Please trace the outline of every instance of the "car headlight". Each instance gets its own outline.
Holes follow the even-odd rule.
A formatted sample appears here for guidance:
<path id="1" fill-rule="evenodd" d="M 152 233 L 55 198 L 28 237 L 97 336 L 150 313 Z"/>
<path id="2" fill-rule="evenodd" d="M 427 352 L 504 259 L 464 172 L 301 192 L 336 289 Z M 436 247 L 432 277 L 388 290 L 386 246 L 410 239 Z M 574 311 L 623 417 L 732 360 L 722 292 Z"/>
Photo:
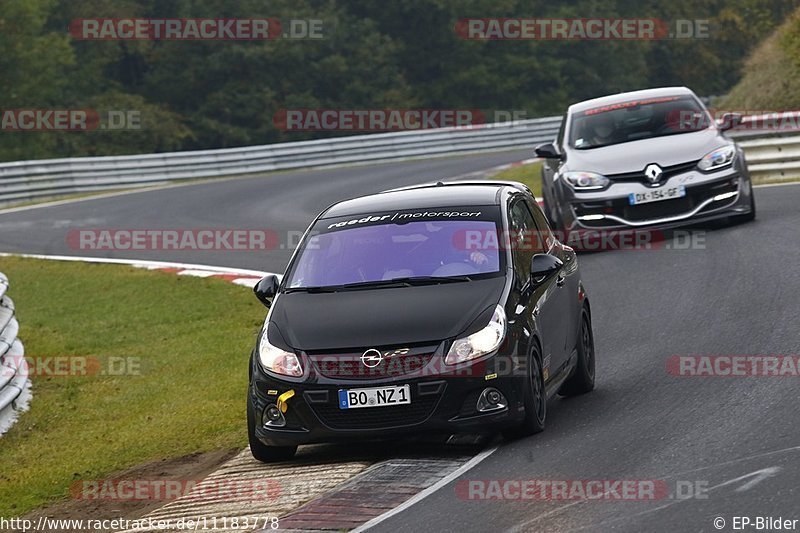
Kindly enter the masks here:
<path id="1" fill-rule="evenodd" d="M 702 171 L 712 171 L 726 166 L 731 164 L 736 154 L 736 150 L 734 146 L 730 145 L 715 150 L 705 155 L 698 163 L 698 168 Z"/>
<path id="2" fill-rule="evenodd" d="M 497 305 L 490 321 L 488 325 L 479 331 L 471 335 L 456 340 L 450 348 L 444 361 L 448 364 L 456 364 L 474 359 L 492 352 L 498 348 L 504 339 L 506 327 L 506 318 L 503 306 Z"/>
<path id="3" fill-rule="evenodd" d="M 266 328 L 265 327 L 259 341 L 259 359 L 262 367 L 275 373 L 295 377 L 301 377 L 303 373 L 302 367 L 299 359 L 296 354 L 281 349 L 273 345 L 269 342 Z"/>
<path id="4" fill-rule="evenodd" d="M 568 171 L 562 174 L 563 177 L 572 188 L 576 190 L 597 190 L 606 188 L 610 182 L 606 176 L 594 172 L 582 171 Z"/>

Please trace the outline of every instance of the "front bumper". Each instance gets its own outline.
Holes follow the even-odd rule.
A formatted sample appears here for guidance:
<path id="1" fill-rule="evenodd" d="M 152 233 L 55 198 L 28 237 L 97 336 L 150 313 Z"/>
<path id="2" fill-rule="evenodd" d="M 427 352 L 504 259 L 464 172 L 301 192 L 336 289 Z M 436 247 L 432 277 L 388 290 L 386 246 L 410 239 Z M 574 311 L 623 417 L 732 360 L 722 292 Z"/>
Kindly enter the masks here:
<path id="1" fill-rule="evenodd" d="M 427 368 L 412 374 L 382 379 L 359 380 L 347 379 L 331 379 L 316 373 L 314 367 L 303 381 L 281 379 L 263 371 L 257 363 L 252 363 L 252 374 L 248 393 L 249 411 L 254 418 L 255 436 L 263 443 L 270 446 L 291 446 L 303 444 L 370 439 L 425 433 L 425 435 L 492 432 L 521 423 L 524 416 L 522 400 L 525 383 L 524 377 L 498 373 L 496 363 L 490 358 L 466 371 L 451 373 L 437 372 L 434 362 Z M 405 405 L 348 409 L 340 409 L 338 405 L 338 390 L 410 384 L 411 404 Z M 282 427 L 265 426 L 262 417 L 265 409 L 276 403 L 277 397 L 289 390 L 294 390 L 294 396 L 288 401 L 285 416 L 286 425 Z M 507 401 L 502 409 L 481 413 L 477 409 L 478 396 L 488 387 L 499 389 Z"/>
<path id="2" fill-rule="evenodd" d="M 746 168 L 734 167 L 707 174 L 691 171 L 672 177 L 658 187 L 662 189 L 679 186 L 685 187 L 686 193 L 684 197 L 630 206 L 629 195 L 648 191 L 654 188 L 639 182 L 614 183 L 606 191 L 578 193 L 564 184 L 562 191 L 566 201 L 562 203 L 562 214 L 566 228 L 571 231 L 592 230 L 610 230 L 652 228 L 667 229 L 751 212 L 752 187 Z"/>

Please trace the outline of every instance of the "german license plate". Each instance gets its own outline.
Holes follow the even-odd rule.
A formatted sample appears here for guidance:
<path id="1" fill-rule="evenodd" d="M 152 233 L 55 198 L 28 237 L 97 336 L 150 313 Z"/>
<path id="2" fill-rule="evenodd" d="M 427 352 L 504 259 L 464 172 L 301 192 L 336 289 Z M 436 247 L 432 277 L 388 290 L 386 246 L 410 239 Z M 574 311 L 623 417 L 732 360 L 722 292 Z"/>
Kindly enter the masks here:
<path id="1" fill-rule="evenodd" d="M 406 404 L 410 404 L 411 402 L 409 385 L 394 386 L 346 390 L 341 388 L 338 392 L 339 400 L 339 408 L 344 409 L 387 406 Z"/>
<path id="2" fill-rule="evenodd" d="M 633 193 L 629 194 L 629 205 L 635 205 L 679 198 L 686 196 L 685 186 L 679 184 L 679 186 L 656 189 L 649 190 L 642 193 Z"/>

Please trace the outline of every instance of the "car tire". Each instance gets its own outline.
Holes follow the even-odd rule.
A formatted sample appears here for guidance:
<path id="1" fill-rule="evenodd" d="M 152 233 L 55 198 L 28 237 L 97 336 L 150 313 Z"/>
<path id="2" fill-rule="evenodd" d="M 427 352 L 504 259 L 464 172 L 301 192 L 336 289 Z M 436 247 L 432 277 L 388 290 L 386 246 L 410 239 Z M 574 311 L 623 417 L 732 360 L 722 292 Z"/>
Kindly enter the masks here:
<path id="1" fill-rule="evenodd" d="M 731 222 L 734 224 L 740 224 L 754 221 L 756 217 L 756 207 L 754 197 L 754 195 L 751 188 L 750 201 L 750 212 L 742 215 L 735 215 L 731 217 Z"/>
<path id="2" fill-rule="evenodd" d="M 584 394 L 593 390 L 595 386 L 595 352 L 593 335 L 590 315 L 585 307 L 581 312 L 581 323 L 577 346 L 578 360 L 574 374 L 563 383 L 558 392 L 559 395 L 567 397 Z"/>
<path id="3" fill-rule="evenodd" d="M 255 435 L 255 414 L 251 403 L 248 399 L 247 411 L 248 439 L 252 456 L 257 460 L 264 463 L 271 463 L 293 459 L 298 446 L 269 446 L 262 443 Z"/>
<path id="4" fill-rule="evenodd" d="M 545 429 L 545 425 L 547 409 L 547 398 L 538 348 L 535 348 L 530 357 L 530 366 L 531 370 L 527 377 L 525 391 L 523 398 L 525 417 L 524 421 L 518 426 L 504 430 L 502 434 L 506 439 L 511 440 L 540 433 Z"/>
<path id="5" fill-rule="evenodd" d="M 564 224 L 558 212 L 546 197 L 545 195 L 543 198 L 543 211 L 553 231 L 561 242 L 565 242 L 566 236 Z"/>

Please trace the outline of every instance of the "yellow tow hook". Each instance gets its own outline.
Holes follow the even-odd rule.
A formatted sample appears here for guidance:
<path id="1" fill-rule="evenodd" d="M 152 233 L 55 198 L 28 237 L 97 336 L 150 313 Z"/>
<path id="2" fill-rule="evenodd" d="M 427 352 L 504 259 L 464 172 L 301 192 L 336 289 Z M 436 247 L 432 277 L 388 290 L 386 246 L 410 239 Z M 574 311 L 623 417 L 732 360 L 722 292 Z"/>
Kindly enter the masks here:
<path id="1" fill-rule="evenodd" d="M 286 413 L 288 409 L 288 405 L 287 401 L 295 395 L 294 390 L 290 390 L 286 392 L 277 397 L 276 406 L 282 413 Z"/>

